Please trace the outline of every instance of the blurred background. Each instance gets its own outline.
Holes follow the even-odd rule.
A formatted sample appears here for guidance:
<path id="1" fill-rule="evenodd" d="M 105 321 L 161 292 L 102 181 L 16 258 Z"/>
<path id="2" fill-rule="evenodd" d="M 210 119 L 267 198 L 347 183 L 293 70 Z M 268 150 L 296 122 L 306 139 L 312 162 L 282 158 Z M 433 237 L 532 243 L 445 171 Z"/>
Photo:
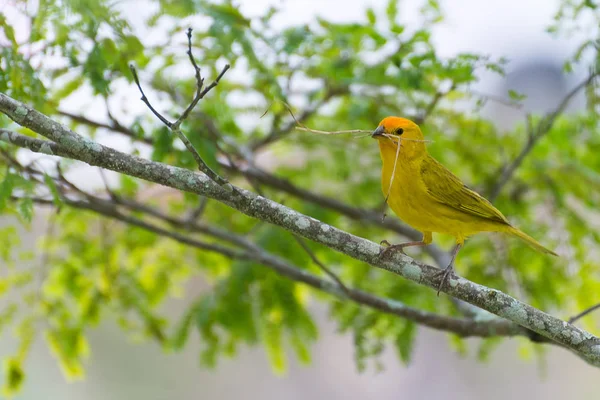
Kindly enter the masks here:
<path id="1" fill-rule="evenodd" d="M 520 353 L 520 340 L 507 339 L 485 364 L 469 356 L 462 357 L 453 350 L 446 335 L 420 328 L 412 361 L 408 367 L 401 364 L 391 349 L 383 357 L 384 371 L 371 366 L 363 373 L 358 373 L 352 354 L 354 350 L 351 336 L 337 334 L 334 324 L 328 322 L 326 308 L 317 303 L 310 307 L 320 327 L 320 338 L 313 349 L 313 363 L 304 367 L 293 361 L 283 377 L 273 373 L 263 348 L 243 349 L 237 358 L 221 360 L 215 370 L 200 368 L 198 360 L 198 344 L 195 336 L 183 353 L 167 353 L 153 342 L 134 343 L 111 323 L 104 323 L 89 334 L 92 355 L 87 364 L 86 380 L 67 383 L 42 339 L 37 341 L 27 363 L 28 381 L 18 399 L 142 399 L 146 400 L 207 398 L 212 399 L 304 399 L 308 398 L 347 399 L 487 399 L 528 398 L 560 399 L 564 398 L 593 399 L 598 397 L 597 369 L 589 366 L 565 350 L 549 345 L 543 361 Z M 575 83 L 581 80 L 586 71 L 567 76 L 563 75 L 563 62 L 576 50 L 577 36 L 557 40 L 545 32 L 560 4 L 553 0 L 441 0 L 445 21 L 434 28 L 433 39 L 441 56 L 451 56 L 461 52 L 479 52 L 509 59 L 506 77 L 484 73 L 473 89 L 491 96 L 505 97 L 510 89 L 528 95 L 523 104 L 526 111 L 545 112 L 553 109 Z M 260 12 L 274 3 L 282 10 L 276 20 L 276 26 L 311 22 L 318 14 L 338 23 L 361 19 L 367 7 L 386 7 L 382 0 L 291 0 L 274 2 L 263 0 L 239 0 L 242 10 L 249 15 Z M 509 128 L 523 121 L 523 112 L 491 100 L 481 111 L 501 127 Z M 31 230 L 22 232 L 24 244 L 32 245 L 46 232 L 46 217 L 39 212 Z M 120 4 L 128 13 L 134 26 L 146 11 L 140 2 L 129 0 Z M 15 344 L 9 335 L 4 335 L 0 344 L 0 358 L 13 353 Z M 165 304 L 170 315 L 180 315 L 187 305 L 185 299 Z M 401 10 L 404 20 L 418 14 L 418 8 L 402 1 Z M 202 283 L 191 281 L 188 286 L 189 293 L 197 293 L 205 288 Z M 0 10 L 10 16 L 10 1 L 0 5 Z M 86 175 L 80 177 L 89 185 L 99 185 Z M 71 108 L 77 108 L 77 99 L 70 99 Z M 572 108 L 582 107 L 582 101 L 576 100 Z M 479 339 L 469 339 L 467 343 L 477 343 Z M 130 107 L 144 108 L 141 103 Z"/>

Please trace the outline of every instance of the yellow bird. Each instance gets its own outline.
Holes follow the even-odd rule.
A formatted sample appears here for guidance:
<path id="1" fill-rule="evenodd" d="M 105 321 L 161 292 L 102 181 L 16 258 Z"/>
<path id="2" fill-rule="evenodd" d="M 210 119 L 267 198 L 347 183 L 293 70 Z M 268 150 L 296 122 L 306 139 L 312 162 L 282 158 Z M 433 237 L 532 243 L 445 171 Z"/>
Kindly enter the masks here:
<path id="1" fill-rule="evenodd" d="M 554 252 L 545 248 L 534 239 L 510 224 L 501 212 L 494 207 L 489 201 L 464 185 L 459 179 L 428 153 L 423 135 L 418 125 L 408 119 L 397 117 L 384 118 L 371 136 L 378 140 L 383 165 L 382 172 L 382 190 L 389 206 L 401 220 L 423 233 L 423 240 L 392 245 L 386 242 L 389 246 L 384 252 L 394 249 L 403 252 L 404 247 L 415 246 L 424 246 L 432 243 L 432 232 L 449 234 L 456 238 L 456 244 L 452 252 L 450 264 L 441 272 L 442 278 L 438 289 L 441 289 L 453 270 L 454 261 L 466 238 L 478 232 L 502 232 L 516 236 L 538 251 L 556 256 Z"/>

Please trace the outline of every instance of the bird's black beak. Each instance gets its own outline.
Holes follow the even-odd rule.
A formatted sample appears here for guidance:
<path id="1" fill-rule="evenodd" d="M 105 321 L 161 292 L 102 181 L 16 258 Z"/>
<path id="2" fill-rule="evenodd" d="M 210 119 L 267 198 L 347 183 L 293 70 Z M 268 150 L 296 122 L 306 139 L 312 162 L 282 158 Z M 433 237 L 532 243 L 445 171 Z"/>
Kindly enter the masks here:
<path id="1" fill-rule="evenodd" d="M 377 138 L 385 134 L 385 130 L 383 126 L 381 125 L 376 128 L 376 129 L 371 135 L 372 138 Z"/>

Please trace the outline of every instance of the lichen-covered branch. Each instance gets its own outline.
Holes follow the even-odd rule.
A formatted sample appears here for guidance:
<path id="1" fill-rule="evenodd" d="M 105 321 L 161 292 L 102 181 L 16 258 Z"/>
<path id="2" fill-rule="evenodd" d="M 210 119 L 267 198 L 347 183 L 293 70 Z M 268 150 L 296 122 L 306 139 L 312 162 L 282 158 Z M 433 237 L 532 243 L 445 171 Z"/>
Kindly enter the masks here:
<path id="1" fill-rule="evenodd" d="M 417 261 L 402 254 L 392 254 L 388 257 L 380 257 L 381 247 L 375 243 L 346 232 L 307 216 L 278 203 L 240 188 L 230 191 L 216 183 L 206 176 L 192 171 L 147 160 L 117 151 L 83 137 L 28 106 L 0 93 L 0 111 L 16 122 L 55 142 L 67 156 L 90 164 L 170 187 L 215 199 L 249 216 L 271 223 L 378 268 L 392 272 L 416 283 L 436 289 L 439 284 L 439 269 Z M 568 348 L 593 365 L 600 366 L 600 339 L 587 332 L 520 301 L 500 291 L 483 286 L 460 277 L 452 277 L 441 291 L 474 305 L 531 330 Z"/>
<path id="2" fill-rule="evenodd" d="M 420 240 L 423 234 L 393 218 L 382 219 L 380 214 L 371 210 L 355 207 L 332 197 L 324 195 L 299 187 L 287 180 L 255 166 L 250 163 L 243 163 L 236 168 L 224 159 L 220 164 L 222 168 L 227 169 L 231 173 L 238 173 L 250 180 L 281 191 L 303 200 L 337 212 L 351 219 L 372 224 L 399 234 L 413 240 Z M 60 114 L 68 117 L 76 122 L 97 128 L 105 128 L 152 146 L 156 144 L 152 137 L 137 137 L 134 132 L 123 127 L 108 125 L 77 115 L 59 111 Z M 441 267 L 447 265 L 450 259 L 450 254 L 434 244 L 424 247 L 424 251 L 432 257 L 437 265 Z M 212 123 L 208 122 L 208 131 L 217 129 Z"/>
<path id="3" fill-rule="evenodd" d="M 528 335 L 526 330 L 509 321 L 500 319 L 480 320 L 449 317 L 417 309 L 406 305 L 399 301 L 380 297 L 361 290 L 347 287 L 343 289 L 335 282 L 319 277 L 292 264 L 288 261 L 266 251 L 242 236 L 221 230 L 215 227 L 202 225 L 190 225 L 188 230 L 200 232 L 216 238 L 223 239 L 231 244 L 240 246 L 242 250 L 235 249 L 202 241 L 125 214 L 116 209 L 115 204 L 103 199 L 95 198 L 91 201 L 76 200 L 65 197 L 64 202 L 70 207 L 87 210 L 129 225 L 133 225 L 192 247 L 221 254 L 231 259 L 252 260 L 263 265 L 281 275 L 292 280 L 303 283 L 344 300 L 348 300 L 383 312 L 401 317 L 427 327 L 456 334 L 465 337 L 479 337 Z M 184 222 L 167 217 L 167 222 L 181 228 L 186 226 Z M 156 217 L 165 217 L 158 211 L 135 206 L 138 211 L 144 208 Z M 53 206 L 52 200 L 34 199 L 37 204 Z"/>

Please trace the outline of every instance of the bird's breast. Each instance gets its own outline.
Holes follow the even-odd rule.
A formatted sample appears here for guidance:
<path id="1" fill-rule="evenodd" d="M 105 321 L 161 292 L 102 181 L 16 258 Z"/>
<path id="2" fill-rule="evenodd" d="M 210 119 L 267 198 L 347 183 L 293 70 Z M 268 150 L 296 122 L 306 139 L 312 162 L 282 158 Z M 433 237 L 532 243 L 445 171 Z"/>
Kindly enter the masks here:
<path id="1" fill-rule="evenodd" d="M 382 170 L 382 186 L 383 194 L 387 199 L 387 203 L 397 216 L 402 220 L 417 229 L 426 230 L 431 227 L 430 221 L 433 217 L 430 213 L 430 207 L 428 207 L 429 196 L 420 176 L 418 167 L 409 162 L 403 162 L 399 160 L 392 178 L 393 166 L 384 166 Z"/>

